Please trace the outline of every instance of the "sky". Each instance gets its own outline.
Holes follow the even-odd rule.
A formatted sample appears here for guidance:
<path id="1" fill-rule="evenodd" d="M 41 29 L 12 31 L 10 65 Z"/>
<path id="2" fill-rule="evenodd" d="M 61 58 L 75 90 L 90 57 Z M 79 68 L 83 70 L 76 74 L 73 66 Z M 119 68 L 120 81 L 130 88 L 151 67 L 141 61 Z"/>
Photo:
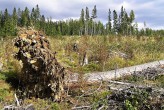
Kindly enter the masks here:
<path id="1" fill-rule="evenodd" d="M 164 29 L 164 0 L 0 0 L 0 10 L 4 11 L 6 7 L 10 13 L 12 11 L 14 7 L 23 9 L 27 6 L 30 10 L 38 4 L 40 9 L 42 15 L 43 14 L 47 18 L 51 17 L 54 20 L 65 20 L 70 18 L 77 19 L 79 18 L 82 7 L 84 10 L 87 6 L 89 8 L 90 14 L 95 4 L 97 8 L 97 14 L 98 18 L 97 19 L 102 21 L 105 24 L 107 21 L 109 7 L 111 11 L 115 10 L 118 12 L 120 12 L 122 6 L 125 8 L 128 13 L 132 10 L 134 11 L 135 15 L 135 21 L 133 22 L 137 22 L 139 28 L 144 28 L 144 22 L 146 22 L 146 27 L 149 27 L 156 30 L 159 29 Z"/>

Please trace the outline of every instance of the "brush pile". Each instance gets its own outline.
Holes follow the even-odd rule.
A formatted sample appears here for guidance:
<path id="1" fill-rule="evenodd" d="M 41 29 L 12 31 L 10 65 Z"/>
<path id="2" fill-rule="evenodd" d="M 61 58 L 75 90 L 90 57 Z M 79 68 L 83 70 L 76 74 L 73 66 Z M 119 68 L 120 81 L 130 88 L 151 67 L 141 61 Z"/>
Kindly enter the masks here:
<path id="1" fill-rule="evenodd" d="M 15 54 L 15 58 L 22 62 L 23 65 L 22 70 L 20 77 L 21 83 L 21 94 L 26 97 L 30 98 L 31 97 L 48 98 L 52 98 L 57 101 L 60 100 L 61 96 L 63 92 L 64 76 L 65 76 L 64 67 L 61 66 L 57 61 L 55 57 L 55 53 L 52 52 L 50 48 L 50 44 L 47 38 L 40 32 L 38 32 L 34 30 L 21 30 L 18 37 L 14 39 L 14 45 L 18 48 L 18 52 Z"/>
<path id="2" fill-rule="evenodd" d="M 161 67 L 155 67 L 149 68 L 149 67 L 146 69 L 141 70 L 143 71 L 135 71 L 132 75 L 134 76 L 132 77 L 139 78 L 144 78 L 148 80 L 155 80 L 155 78 L 161 75 L 164 75 L 164 69 Z"/>
<path id="3" fill-rule="evenodd" d="M 118 110 L 122 109 L 125 110 L 129 109 L 130 110 L 134 109 L 139 110 L 163 110 L 164 108 L 164 95 L 163 91 L 157 90 L 155 88 L 149 87 L 129 87 L 124 89 L 120 91 L 113 91 L 113 93 L 107 96 L 108 102 L 108 109 L 111 110 Z"/>

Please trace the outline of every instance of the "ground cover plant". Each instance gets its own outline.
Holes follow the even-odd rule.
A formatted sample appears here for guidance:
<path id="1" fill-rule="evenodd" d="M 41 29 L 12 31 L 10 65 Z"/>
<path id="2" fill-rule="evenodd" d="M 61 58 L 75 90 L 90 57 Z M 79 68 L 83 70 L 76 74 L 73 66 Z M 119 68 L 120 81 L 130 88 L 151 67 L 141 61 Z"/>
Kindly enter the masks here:
<path id="1" fill-rule="evenodd" d="M 81 36 L 83 37 L 75 36 L 70 37 L 67 36 L 63 37 L 49 37 L 50 42 L 52 51 L 56 52 L 56 56 L 60 63 L 70 72 L 76 72 L 83 75 L 84 73 L 98 71 L 105 71 L 118 68 L 144 63 L 157 60 L 163 59 L 164 52 L 163 48 L 163 38 L 147 37 L 140 37 L 140 40 L 136 37 L 131 37 L 109 36 Z M 82 78 L 79 83 L 71 85 L 71 86 L 68 92 L 68 96 L 63 96 L 63 102 L 57 103 L 53 102 L 49 99 L 37 99 L 33 98 L 24 100 L 24 105 L 32 103 L 37 110 L 45 108 L 52 109 L 60 110 L 65 109 L 76 109 L 82 106 L 86 106 L 86 109 L 97 109 L 101 107 L 108 108 L 108 97 L 113 95 L 111 89 L 110 91 L 108 87 L 108 83 L 96 84 L 87 84 Z M 21 65 L 21 63 L 14 59 L 13 55 L 16 50 L 11 44 L 13 44 L 12 40 L 7 38 L 2 41 L 1 39 L 0 56 L 1 54 L 1 64 L 3 64 L 0 75 L 0 80 L 1 84 L 0 89 L 1 99 L 0 103 L 0 108 L 3 108 L 3 106 L 15 103 L 14 94 L 17 89 L 17 86 L 20 80 L 16 78 L 19 76 Z M 129 99 L 125 100 L 124 107 L 131 109 L 131 108 L 142 107 L 135 103 L 129 102 L 132 97 Z M 157 76 L 154 81 L 158 87 L 163 87 L 163 76 Z M 134 77 L 127 77 L 128 80 L 133 82 L 142 81 L 146 81 L 143 83 L 147 84 L 146 80 L 142 80 L 142 78 L 135 79 Z M 86 58 L 86 54 L 87 52 L 88 64 L 83 64 L 83 59 Z M 139 94 L 135 94 L 135 96 L 142 94 L 142 90 Z M 148 96 L 146 98 L 142 100 L 147 100 Z M 78 46 L 75 49 L 75 44 Z M 126 78 L 121 78 L 125 81 Z"/>
<path id="2" fill-rule="evenodd" d="M 164 42 L 163 36 L 159 39 L 161 40 L 154 38 L 156 37 L 140 37 L 140 40 L 136 37 L 109 36 L 84 36 L 80 37 L 76 36 L 68 37 L 64 36 L 66 37 L 59 38 L 57 39 L 51 38 L 50 37 L 53 50 L 57 52 L 56 56 L 57 56 L 61 63 L 63 63 L 66 67 L 71 68 L 74 72 L 78 72 L 78 71 L 80 67 L 80 71 L 86 72 L 101 71 L 106 71 L 111 70 L 117 68 L 127 67 L 130 66 L 144 63 L 162 59 L 164 58 L 164 48 L 160 48 L 164 46 L 163 42 Z M 85 63 L 85 58 L 87 61 L 87 66 Z M 76 51 L 74 45 L 76 45 Z"/>

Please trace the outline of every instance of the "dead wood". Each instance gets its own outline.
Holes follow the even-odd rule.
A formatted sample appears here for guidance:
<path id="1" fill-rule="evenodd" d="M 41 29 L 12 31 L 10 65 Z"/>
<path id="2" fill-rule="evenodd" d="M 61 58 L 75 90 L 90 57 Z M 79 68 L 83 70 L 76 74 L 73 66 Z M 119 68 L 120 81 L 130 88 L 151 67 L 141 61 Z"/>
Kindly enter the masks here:
<path id="1" fill-rule="evenodd" d="M 65 76 L 64 67 L 63 67 L 58 63 L 56 58 L 55 57 L 55 53 L 52 52 L 50 48 L 50 44 L 46 36 L 34 30 L 24 30 L 26 31 L 21 31 L 21 33 L 18 37 L 14 39 L 14 46 L 15 46 L 19 49 L 17 53 L 15 54 L 15 58 L 21 61 L 22 61 L 23 65 L 22 71 L 20 76 L 21 84 L 21 95 L 25 95 L 24 96 L 29 98 L 31 97 L 48 98 L 50 97 L 57 101 L 61 99 L 61 96 L 63 92 L 64 76 Z M 20 97 L 20 93 L 19 91 L 19 95 Z"/>

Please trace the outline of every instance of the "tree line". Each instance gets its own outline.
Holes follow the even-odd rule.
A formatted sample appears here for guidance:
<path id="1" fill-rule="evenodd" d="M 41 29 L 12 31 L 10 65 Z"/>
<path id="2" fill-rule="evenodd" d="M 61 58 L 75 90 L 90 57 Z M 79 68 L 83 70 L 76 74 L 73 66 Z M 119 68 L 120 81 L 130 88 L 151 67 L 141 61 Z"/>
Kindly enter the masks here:
<path id="1" fill-rule="evenodd" d="M 40 9 L 38 5 L 37 5 L 30 11 L 26 6 L 24 10 L 14 8 L 11 15 L 10 13 L 9 15 L 8 9 L 5 9 L 4 12 L 0 10 L 0 36 L 13 36 L 17 35 L 17 27 L 33 27 L 44 32 L 48 35 L 50 36 L 65 35 L 92 35 L 90 36 L 99 35 L 123 35 L 127 36 L 132 35 L 142 36 L 143 35 L 147 36 L 156 35 L 163 35 L 164 31 L 162 30 L 158 30 L 158 31 L 147 28 L 139 30 L 138 28 L 138 24 L 134 22 L 135 18 L 135 14 L 133 10 L 130 11 L 130 13 L 127 13 L 125 8 L 122 6 L 120 11 L 119 13 L 115 10 L 111 11 L 109 8 L 108 13 L 108 19 L 106 24 L 104 25 L 101 21 L 96 18 L 98 18 L 96 4 L 94 7 L 91 11 L 91 15 L 87 6 L 85 9 L 82 9 L 80 15 L 79 19 L 75 20 L 73 19 L 69 19 L 65 21 L 62 20 L 58 21 L 54 21 L 53 22 L 51 18 L 45 18 L 45 16 L 40 14 Z"/>

